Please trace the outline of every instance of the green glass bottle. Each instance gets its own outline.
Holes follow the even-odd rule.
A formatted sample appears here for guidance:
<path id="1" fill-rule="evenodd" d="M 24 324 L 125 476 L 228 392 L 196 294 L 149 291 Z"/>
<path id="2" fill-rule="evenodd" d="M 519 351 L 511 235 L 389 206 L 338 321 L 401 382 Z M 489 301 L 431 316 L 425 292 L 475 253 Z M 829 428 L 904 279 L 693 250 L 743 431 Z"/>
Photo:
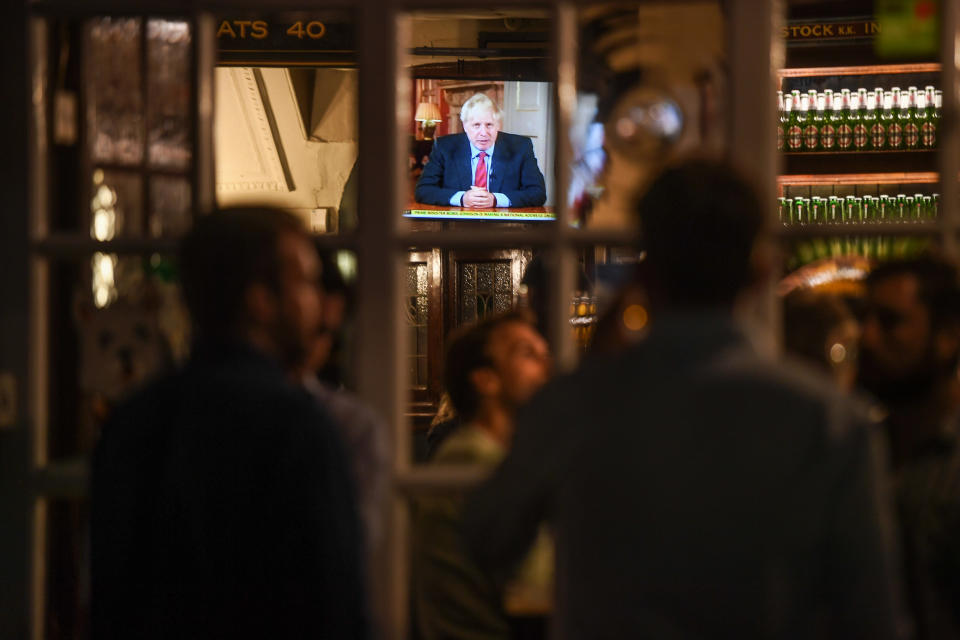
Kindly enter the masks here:
<path id="1" fill-rule="evenodd" d="M 896 201 L 894 207 L 895 221 L 901 223 L 907 221 L 907 212 L 906 196 L 903 194 L 897 194 Z"/>
<path id="2" fill-rule="evenodd" d="M 782 151 L 784 147 L 785 127 L 786 124 L 784 96 L 782 91 L 777 91 L 778 107 L 778 119 L 777 142 L 777 147 L 778 151 Z"/>
<path id="3" fill-rule="evenodd" d="M 931 203 L 931 210 L 933 219 L 939 219 L 939 193 L 933 193 Z"/>
<path id="4" fill-rule="evenodd" d="M 880 114 L 880 120 L 884 127 L 885 131 L 885 143 L 884 148 L 889 149 L 901 149 L 903 144 L 902 127 L 896 117 L 892 92 L 884 92 L 883 97 L 883 107 Z"/>
<path id="5" fill-rule="evenodd" d="M 885 148 L 885 127 L 880 121 L 877 106 L 877 96 L 876 92 L 869 92 L 867 95 L 867 105 L 866 110 L 863 116 L 863 121 L 868 133 L 868 148 L 872 150 L 881 150 Z M 881 92 L 881 101 L 882 99 L 882 90 Z"/>
<path id="6" fill-rule="evenodd" d="M 937 128 L 938 122 L 934 115 L 935 109 L 935 91 L 933 86 L 926 86 L 923 94 L 918 96 L 918 100 L 922 100 L 922 111 L 920 103 L 917 110 L 923 112 L 918 114 L 920 133 L 921 147 L 925 149 L 932 149 L 936 148 L 937 142 Z"/>
<path id="7" fill-rule="evenodd" d="M 904 148 L 910 150 L 917 149 L 920 143 L 919 132 L 919 128 L 917 118 L 917 94 L 916 87 L 910 87 L 907 94 L 906 104 L 901 106 L 906 108 L 906 119 L 904 125 Z"/>
<path id="8" fill-rule="evenodd" d="M 819 148 L 819 127 L 816 122 L 817 100 L 817 91 L 811 88 L 802 98 L 806 98 L 807 110 L 807 115 L 806 122 L 803 126 L 803 146 L 805 151 L 817 151 Z"/>
<path id="9" fill-rule="evenodd" d="M 837 126 L 837 146 L 840 151 L 850 151 L 853 147 L 853 136 L 851 120 L 851 98 L 849 89 L 843 89 L 840 96 L 841 104 L 842 119 Z"/>
<path id="10" fill-rule="evenodd" d="M 864 218 L 867 223 L 875 223 L 878 221 L 877 210 L 877 199 L 872 196 L 863 196 L 864 206 Z"/>
<path id="11" fill-rule="evenodd" d="M 826 105 L 824 94 L 815 95 L 815 108 L 813 109 L 812 124 L 807 126 L 804 132 L 804 146 L 806 151 L 817 151 L 822 150 L 821 140 L 822 136 L 822 131 L 827 122 Z"/>
<path id="12" fill-rule="evenodd" d="M 798 119 L 799 111 L 799 92 L 795 91 L 792 95 L 785 97 L 785 111 L 787 118 L 786 132 L 785 136 L 786 140 L 786 149 L 789 151 L 798 151 L 802 150 L 802 130 L 799 125 Z"/>
<path id="13" fill-rule="evenodd" d="M 924 218 L 929 221 L 933 221 L 936 219 L 931 196 L 923 196 L 923 206 Z"/>
<path id="14" fill-rule="evenodd" d="M 796 197 L 794 200 L 796 222 L 801 225 L 806 225 L 808 221 L 809 212 L 807 199 L 802 197 Z"/>
<path id="15" fill-rule="evenodd" d="M 831 94 L 828 99 L 825 95 L 825 100 L 828 111 L 825 122 L 821 128 L 820 143 L 821 150 L 826 151 L 835 151 L 837 147 L 837 140 L 838 128 L 844 121 L 842 96 L 838 93 L 836 94 Z"/>
<path id="16" fill-rule="evenodd" d="M 815 150 L 817 135 L 816 129 L 812 121 L 811 105 L 807 93 L 800 96 L 800 107 L 797 113 L 797 125 L 801 133 L 801 149 L 806 151 Z M 812 149 L 807 145 L 812 132 L 813 136 L 814 148 Z"/>
<path id="17" fill-rule="evenodd" d="M 890 222 L 891 220 L 890 216 L 891 212 L 889 195 L 879 195 L 878 210 L 878 222 Z"/>
<path id="18" fill-rule="evenodd" d="M 823 198 L 816 196 L 810 198 L 809 211 L 809 224 L 822 224 L 824 221 L 824 208 Z"/>
<path id="19" fill-rule="evenodd" d="M 897 123 L 899 124 L 903 133 L 903 141 L 899 148 L 908 148 L 908 134 L 909 136 L 912 126 L 915 134 L 915 126 L 910 121 L 910 113 L 909 94 L 901 91 L 900 95 L 898 108 L 896 114 Z"/>
<path id="20" fill-rule="evenodd" d="M 778 218 L 781 224 L 786 226 L 788 223 L 788 217 L 786 207 L 786 197 L 778 197 Z"/>
<path id="21" fill-rule="evenodd" d="M 861 88 L 857 91 L 856 110 L 856 115 L 853 116 L 854 109 L 851 105 L 851 115 L 855 118 L 852 123 L 853 137 L 853 145 L 855 150 L 860 151 L 867 150 L 869 146 L 869 138 L 868 127 L 865 121 L 867 110 L 867 93 L 865 89 Z"/>
<path id="22" fill-rule="evenodd" d="M 830 220 L 832 224 L 842 224 L 844 221 L 844 202 L 842 198 L 838 196 L 832 196 L 833 201 L 831 205 L 830 216 Z"/>

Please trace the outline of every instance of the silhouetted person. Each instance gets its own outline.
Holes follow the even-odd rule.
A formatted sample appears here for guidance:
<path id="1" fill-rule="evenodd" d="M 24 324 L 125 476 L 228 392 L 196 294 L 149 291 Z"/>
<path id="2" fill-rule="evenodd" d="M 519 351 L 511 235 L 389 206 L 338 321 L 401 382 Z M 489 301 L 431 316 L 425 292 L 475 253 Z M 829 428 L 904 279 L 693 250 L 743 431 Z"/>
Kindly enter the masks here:
<path id="1" fill-rule="evenodd" d="M 180 264 L 185 295 L 194 323 L 195 343 L 189 362 L 180 370 L 147 386 L 116 409 L 94 453 L 92 476 L 92 625 L 94 638 L 365 638 L 368 627 L 360 557 L 361 537 L 350 479 L 339 438 L 327 415 L 303 389 L 291 383 L 286 369 L 301 358 L 316 333 L 319 314 L 317 254 L 298 219 L 281 211 L 252 209 L 219 212 L 200 218 L 181 246 Z"/>
<path id="2" fill-rule="evenodd" d="M 494 466 L 502 460 L 511 441 L 515 411 L 549 378 L 550 359 L 547 344 L 522 314 L 511 313 L 487 319 L 462 331 L 452 339 L 445 362 L 444 380 L 452 402 L 463 422 L 439 446 L 430 464 Z M 422 496 L 415 504 L 414 553 L 414 597 L 418 625 L 422 640 L 461 639 L 491 639 L 511 637 L 510 625 L 504 605 L 505 581 L 479 568 L 465 546 L 461 532 L 462 496 Z M 520 570 L 518 588 L 533 591 L 547 589 L 552 559 L 549 542 L 540 542 Z"/>
<path id="3" fill-rule="evenodd" d="M 862 331 L 860 383 L 886 405 L 903 550 L 907 591 L 920 640 L 960 638 L 960 428 L 960 383 L 956 377 L 960 352 L 960 286 L 955 265 L 932 257 L 885 263 L 867 275 L 867 307 Z"/>
<path id="4" fill-rule="evenodd" d="M 762 271 L 753 258 L 766 211 L 751 188 L 727 167 L 696 160 L 664 171 L 639 203 L 651 309 L 650 336 L 620 355 L 593 360 L 576 372 L 553 381 L 519 414 L 513 446 L 503 464 L 473 498 L 466 511 L 466 528 L 475 556 L 488 568 L 510 566 L 528 546 L 543 519 L 553 522 L 557 543 L 557 630 L 560 638 L 892 638 L 900 630 L 889 512 L 875 448 L 877 432 L 863 408 L 851 403 L 823 379 L 767 361 L 755 352 L 732 316 L 735 301 Z"/>

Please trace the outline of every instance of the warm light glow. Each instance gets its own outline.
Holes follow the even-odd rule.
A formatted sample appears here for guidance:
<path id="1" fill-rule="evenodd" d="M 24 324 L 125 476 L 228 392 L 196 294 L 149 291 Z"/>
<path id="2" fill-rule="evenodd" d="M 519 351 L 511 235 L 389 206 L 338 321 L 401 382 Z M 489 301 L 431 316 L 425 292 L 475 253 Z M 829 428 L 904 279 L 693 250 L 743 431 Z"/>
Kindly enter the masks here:
<path id="1" fill-rule="evenodd" d="M 103 208 L 108 208 L 113 206 L 116 202 L 116 192 L 106 185 L 104 184 L 98 188 L 96 197 Z"/>
<path id="2" fill-rule="evenodd" d="M 94 291 L 94 301 L 97 308 L 103 308 L 108 304 L 109 300 L 109 290 L 105 287 L 97 287 Z"/>
<path id="3" fill-rule="evenodd" d="M 105 241 L 111 239 L 113 232 L 109 213 L 103 209 L 99 209 L 94 213 L 93 224 L 93 235 L 96 240 L 101 241 Z"/>
<path id="4" fill-rule="evenodd" d="M 429 124 L 439 123 L 442 119 L 440 113 L 439 107 L 437 104 L 428 102 L 421 102 L 418 105 L 414 119 L 419 122 L 423 122 Z"/>
<path id="5" fill-rule="evenodd" d="M 627 306 L 623 313 L 623 324 L 628 330 L 636 332 L 642 330 L 646 325 L 648 321 L 648 314 L 645 308 L 638 304 L 632 304 Z"/>
<path id="6" fill-rule="evenodd" d="M 336 261 L 339 269 L 343 277 L 347 282 L 351 282 L 356 279 L 357 273 L 357 263 L 355 254 L 349 251 L 338 251 L 336 254 Z"/>
<path id="7" fill-rule="evenodd" d="M 846 358 L 847 353 L 845 347 L 839 343 L 834 343 L 830 349 L 830 358 L 833 363 L 838 364 L 842 363 Z"/>
<path id="8" fill-rule="evenodd" d="M 117 216 L 113 206 L 117 203 L 117 192 L 106 184 L 103 183 L 103 171 L 98 169 L 94 171 L 93 179 L 94 183 L 99 185 L 96 189 L 90 204 L 92 215 L 90 234 L 93 238 L 99 241 L 105 241 L 112 240 L 116 234 Z"/>
<path id="9" fill-rule="evenodd" d="M 114 265 L 110 257 L 103 254 L 98 254 L 95 258 L 97 265 L 97 272 L 101 279 L 106 283 L 113 283 L 114 277 Z M 100 258 L 97 261 L 96 258 Z"/>
<path id="10" fill-rule="evenodd" d="M 101 308 L 105 307 L 117 297 L 117 290 L 115 284 L 115 269 L 119 258 L 114 254 L 105 254 L 97 251 L 91 259 L 92 281 L 92 291 L 96 307 Z"/>

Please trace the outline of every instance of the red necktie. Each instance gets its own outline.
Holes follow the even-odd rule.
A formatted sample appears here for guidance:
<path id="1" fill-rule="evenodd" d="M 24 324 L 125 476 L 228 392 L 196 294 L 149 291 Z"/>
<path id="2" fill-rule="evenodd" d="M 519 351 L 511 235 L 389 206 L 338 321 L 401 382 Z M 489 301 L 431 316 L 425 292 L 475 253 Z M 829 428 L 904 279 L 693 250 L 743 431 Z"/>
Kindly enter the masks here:
<path id="1" fill-rule="evenodd" d="M 474 186 L 482 188 L 487 188 L 487 169 L 485 161 L 486 155 L 484 151 L 480 151 L 476 171 L 474 182 Z"/>

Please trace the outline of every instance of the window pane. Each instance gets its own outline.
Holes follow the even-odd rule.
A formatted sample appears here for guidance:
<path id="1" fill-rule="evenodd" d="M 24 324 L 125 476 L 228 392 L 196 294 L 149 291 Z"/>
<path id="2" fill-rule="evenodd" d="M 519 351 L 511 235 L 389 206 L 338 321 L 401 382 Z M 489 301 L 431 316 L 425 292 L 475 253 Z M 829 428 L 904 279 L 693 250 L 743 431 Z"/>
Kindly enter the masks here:
<path id="1" fill-rule="evenodd" d="M 573 155 L 571 159 L 571 183 L 562 192 L 572 210 L 572 223 L 579 227 L 629 229 L 635 225 L 630 209 L 646 183 L 667 162 L 689 152 L 706 154 L 723 152 L 726 125 L 723 98 L 727 90 L 724 66 L 724 18 L 720 1 L 703 0 L 692 2 L 642 2 L 593 4 L 578 11 L 577 101 L 569 134 Z"/>
<path id="2" fill-rule="evenodd" d="M 505 230 L 528 227 L 553 220 L 555 140 L 553 134 L 555 121 L 553 71 L 548 61 L 552 28 L 547 11 L 480 9 L 464 12 L 417 12 L 406 15 L 411 37 L 406 63 L 411 76 L 401 88 L 407 98 L 401 100 L 407 123 L 398 142 L 408 151 L 407 203 L 403 212 L 413 230 L 434 228 L 429 221 L 443 221 L 444 228 L 496 225 Z M 464 126 L 462 109 L 468 105 L 468 120 L 477 127 Z M 511 220 L 520 227 L 507 225 Z"/>
<path id="3" fill-rule="evenodd" d="M 161 176 L 153 176 L 150 180 L 150 201 L 149 232 L 152 237 L 165 237 L 182 235 L 189 229 L 191 222 L 191 191 L 190 182 L 184 178 Z"/>
<path id="4" fill-rule="evenodd" d="M 318 11 L 307 14 L 289 13 L 250 17 L 232 15 L 219 18 L 217 35 L 219 64 L 215 77 L 215 144 L 217 201 L 220 206 L 266 205 L 290 211 L 302 218 L 316 234 L 326 234 L 353 229 L 357 226 L 358 170 L 358 102 L 359 70 L 356 65 L 353 13 L 348 11 Z"/>
<path id="5" fill-rule="evenodd" d="M 90 154 L 95 162 L 138 164 L 143 160 L 144 136 L 144 113 L 142 83 L 141 53 L 142 31 L 140 18 L 104 18 L 89 21 L 86 28 L 87 48 L 85 65 L 88 141 Z"/>
<path id="6" fill-rule="evenodd" d="M 142 179 L 139 173 L 112 170 L 94 169 L 90 185 L 90 237 L 94 239 L 104 241 L 126 236 L 133 237 L 141 235 L 143 228 L 143 192 Z"/>
<path id="7" fill-rule="evenodd" d="M 149 161 L 152 166 L 185 170 L 189 168 L 192 155 L 192 42 L 190 24 L 184 21 L 150 19 L 147 24 L 147 49 L 148 71 L 147 106 L 149 153 Z"/>
<path id="8" fill-rule="evenodd" d="M 50 356 L 48 456 L 51 461 L 75 458 L 91 451 L 103 422 L 117 402 L 136 386 L 186 356 L 189 343 L 189 322 L 180 296 L 176 266 L 171 258 L 157 254 L 149 256 L 123 256 L 115 254 L 97 253 L 79 261 L 52 262 L 50 268 Z"/>

